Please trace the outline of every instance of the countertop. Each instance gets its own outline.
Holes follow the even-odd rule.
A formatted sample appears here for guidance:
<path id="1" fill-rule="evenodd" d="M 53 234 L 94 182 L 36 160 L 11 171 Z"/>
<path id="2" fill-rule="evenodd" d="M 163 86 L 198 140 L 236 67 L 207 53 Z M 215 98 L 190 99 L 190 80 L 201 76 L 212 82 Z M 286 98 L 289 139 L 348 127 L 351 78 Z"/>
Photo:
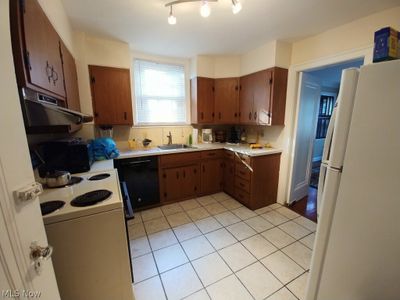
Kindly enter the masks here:
<path id="1" fill-rule="evenodd" d="M 201 151 L 210 150 L 214 150 L 223 149 L 232 151 L 247 155 L 252 157 L 257 156 L 261 156 L 280 153 L 283 151 L 280 149 L 272 148 L 254 149 L 250 149 L 249 146 L 242 145 L 238 145 L 215 143 L 211 144 L 201 144 L 193 145 L 193 148 L 189 148 L 168 150 L 162 150 L 158 148 L 151 148 L 147 150 L 120 149 L 120 156 L 116 159 L 122 159 L 140 157 L 151 156 L 155 156 L 169 154 L 181 153 Z"/>

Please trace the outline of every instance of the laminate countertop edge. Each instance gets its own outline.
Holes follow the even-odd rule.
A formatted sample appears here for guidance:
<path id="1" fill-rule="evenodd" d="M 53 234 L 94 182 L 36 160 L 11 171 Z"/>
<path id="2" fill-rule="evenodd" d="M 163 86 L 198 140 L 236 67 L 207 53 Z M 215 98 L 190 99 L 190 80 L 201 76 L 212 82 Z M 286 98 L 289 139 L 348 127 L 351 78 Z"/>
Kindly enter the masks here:
<path id="1" fill-rule="evenodd" d="M 195 152 L 202 151 L 217 150 L 221 150 L 223 149 L 228 150 L 253 157 L 282 153 L 282 149 L 273 148 L 253 149 L 249 149 L 249 147 L 243 146 L 232 145 L 224 144 L 199 144 L 193 146 L 194 148 L 175 149 L 167 150 L 163 150 L 156 148 L 145 150 L 130 150 L 126 149 L 124 150 L 120 150 L 120 156 L 116 159 L 139 158 L 137 157 L 155 156 L 173 154 Z"/>

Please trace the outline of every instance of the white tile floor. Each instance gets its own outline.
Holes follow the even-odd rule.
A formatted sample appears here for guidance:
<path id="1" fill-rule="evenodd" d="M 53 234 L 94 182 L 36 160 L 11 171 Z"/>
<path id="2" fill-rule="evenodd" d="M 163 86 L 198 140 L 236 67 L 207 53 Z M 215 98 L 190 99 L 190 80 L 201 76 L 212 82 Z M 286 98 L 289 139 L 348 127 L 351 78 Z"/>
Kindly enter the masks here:
<path id="1" fill-rule="evenodd" d="M 306 286 L 316 227 L 315 223 L 278 204 L 252 211 L 248 209 L 224 193 L 219 193 L 214 195 L 193 199 L 140 212 L 129 224 L 129 231 L 135 280 L 134 291 L 136 300 L 155 299 L 214 299 L 229 300 L 234 299 L 303 300 Z"/>

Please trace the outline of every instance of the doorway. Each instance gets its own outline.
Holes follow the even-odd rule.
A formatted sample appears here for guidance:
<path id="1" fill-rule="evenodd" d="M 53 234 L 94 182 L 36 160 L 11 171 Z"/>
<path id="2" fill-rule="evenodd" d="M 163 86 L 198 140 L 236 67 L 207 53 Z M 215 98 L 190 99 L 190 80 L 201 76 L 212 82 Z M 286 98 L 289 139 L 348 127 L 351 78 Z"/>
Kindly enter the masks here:
<path id="1" fill-rule="evenodd" d="M 364 63 L 363 58 L 349 61 L 300 72 L 299 89 L 298 93 L 299 97 L 299 104 L 295 144 L 292 178 L 290 190 L 289 204 L 292 209 L 302 215 L 314 221 L 317 221 L 317 193 L 319 177 L 319 173 L 325 139 L 333 109 L 339 90 L 342 70 L 353 67 L 358 68 Z"/>

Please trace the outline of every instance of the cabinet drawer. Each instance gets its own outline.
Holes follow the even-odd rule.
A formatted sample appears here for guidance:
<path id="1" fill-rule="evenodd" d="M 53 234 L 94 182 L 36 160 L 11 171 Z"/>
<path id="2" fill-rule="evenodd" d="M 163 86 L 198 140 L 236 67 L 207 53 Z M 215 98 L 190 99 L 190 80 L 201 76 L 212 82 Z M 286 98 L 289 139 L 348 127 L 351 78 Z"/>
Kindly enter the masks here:
<path id="1" fill-rule="evenodd" d="M 236 187 L 235 188 L 235 195 L 237 200 L 241 203 L 245 205 L 247 205 L 250 201 L 250 194 Z"/>
<path id="2" fill-rule="evenodd" d="M 242 162 L 242 161 L 248 164 L 249 166 L 251 163 L 251 157 L 247 155 L 235 152 L 235 158 L 237 162 Z"/>
<path id="3" fill-rule="evenodd" d="M 201 152 L 191 152 L 189 153 L 169 154 L 160 156 L 160 166 L 164 167 L 167 166 L 180 166 L 189 164 L 193 164 L 195 161 L 200 160 L 201 156 Z"/>
<path id="4" fill-rule="evenodd" d="M 235 156 L 234 152 L 229 150 L 225 150 L 224 153 L 224 157 L 225 159 L 229 159 L 234 160 Z"/>
<path id="5" fill-rule="evenodd" d="M 246 165 L 241 162 L 237 162 L 236 164 L 235 171 L 235 175 L 241 178 L 249 181 L 251 177 L 252 172 L 251 171 Z"/>
<path id="6" fill-rule="evenodd" d="M 210 158 L 221 158 L 223 153 L 223 151 L 221 150 L 209 150 L 207 151 L 201 151 L 201 158 L 205 159 Z"/>
<path id="7" fill-rule="evenodd" d="M 248 193 L 250 193 L 250 182 L 239 177 L 236 177 L 235 180 L 235 187 L 247 192 Z"/>

